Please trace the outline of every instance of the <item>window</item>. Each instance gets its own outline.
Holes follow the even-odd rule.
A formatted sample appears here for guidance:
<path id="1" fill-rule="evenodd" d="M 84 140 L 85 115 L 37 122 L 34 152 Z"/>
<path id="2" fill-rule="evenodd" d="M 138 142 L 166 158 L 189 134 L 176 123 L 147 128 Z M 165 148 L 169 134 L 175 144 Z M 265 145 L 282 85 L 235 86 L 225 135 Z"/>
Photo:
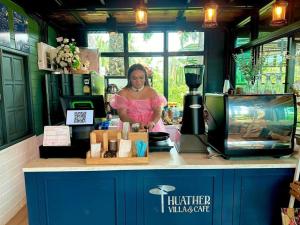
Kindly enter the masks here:
<path id="1" fill-rule="evenodd" d="M 240 63 L 238 62 L 236 62 L 235 66 L 236 74 L 236 78 L 235 85 L 236 83 L 236 88 L 240 88 L 245 92 L 249 91 L 248 87 L 248 84 L 244 76 L 243 75 L 240 67 L 242 66 L 238 64 Z M 240 60 L 242 60 L 248 64 L 249 63 L 253 60 L 251 60 L 252 51 L 248 50 L 249 51 L 246 51 L 237 55 L 237 58 Z"/>
<path id="2" fill-rule="evenodd" d="M 162 33 L 129 33 L 128 36 L 128 46 L 129 52 L 162 52 L 163 50 L 163 40 L 164 34 Z"/>
<path id="3" fill-rule="evenodd" d="M 183 101 L 182 101 L 184 96 L 188 91 L 188 87 L 185 82 L 184 66 L 190 64 L 203 64 L 203 56 L 171 56 L 173 57 L 169 57 L 168 66 L 169 64 L 168 79 L 168 83 L 169 87 L 168 96 L 169 96 L 168 100 L 171 102 L 177 102 L 177 106 L 181 108 L 183 107 Z"/>
<path id="4" fill-rule="evenodd" d="M 186 64 L 203 64 L 204 60 L 204 32 L 185 32 L 181 33 L 175 32 L 153 32 L 149 33 L 135 32 L 121 33 L 115 36 L 104 33 L 88 33 L 88 47 L 93 48 L 98 48 L 101 54 L 100 59 L 100 74 L 109 77 L 111 75 L 112 79 L 109 78 L 110 85 L 114 76 L 118 76 L 118 84 L 125 84 L 119 80 L 120 76 L 127 82 L 125 76 L 129 66 L 135 63 L 140 63 L 148 67 L 152 72 L 151 82 L 154 88 L 157 92 L 166 96 L 169 101 L 176 102 L 180 108 L 183 104 L 183 97 L 187 90 L 183 69 Z M 163 45 L 167 42 L 167 46 Z"/>
<path id="5" fill-rule="evenodd" d="M 248 37 L 244 38 L 240 37 L 238 37 L 235 42 L 235 47 L 237 47 L 241 46 L 250 42 L 250 38 Z"/>
<path id="6" fill-rule="evenodd" d="M 123 34 L 121 33 L 111 33 L 104 32 L 106 33 L 89 33 L 88 36 L 88 43 L 89 47 L 95 48 L 99 49 L 100 53 L 107 52 L 124 52 L 123 38 Z"/>
<path id="7" fill-rule="evenodd" d="M 100 55 L 100 74 L 110 76 L 110 75 L 114 76 L 116 75 L 120 75 L 124 76 L 125 75 L 125 71 L 124 58 L 122 57 L 101 57 Z"/>
<path id="8" fill-rule="evenodd" d="M 294 79 L 294 84 L 295 82 L 300 83 L 300 40 L 296 40 L 299 42 L 297 43 L 296 44 L 296 51 L 295 62 Z M 299 127 L 300 125 L 300 106 L 298 105 L 299 103 L 297 105 L 297 127 Z M 297 101 L 299 101 L 299 97 L 297 97 Z"/>
<path id="9" fill-rule="evenodd" d="M 162 95 L 164 94 L 163 75 L 163 57 L 130 57 L 129 60 L 129 66 L 136 63 L 140 63 L 146 66 L 151 71 L 152 83 L 153 88 L 160 94 Z"/>
<path id="10" fill-rule="evenodd" d="M 171 52 L 190 51 L 203 51 L 204 49 L 204 33 L 202 32 L 169 32 L 168 35 L 168 50 Z"/>
<path id="11" fill-rule="evenodd" d="M 259 49 L 259 57 L 255 58 L 251 50 L 246 51 L 238 55 L 238 57 L 242 57 L 247 63 L 256 62 L 259 67 L 258 71 L 255 78 L 254 83 L 250 86 L 254 89 L 252 90 L 249 89 L 249 85 L 240 70 L 240 65 L 236 62 L 236 87 L 240 87 L 247 92 L 250 91 L 250 93 L 256 92 L 258 94 L 275 94 L 284 93 L 285 84 L 286 76 L 286 64 L 287 42 L 287 38 L 282 38 L 263 45 Z"/>
<path id="12" fill-rule="evenodd" d="M 286 74 L 286 65 L 287 43 L 288 43 L 287 38 L 282 38 L 266 44 L 261 47 L 260 53 L 260 57 L 262 57 L 264 62 L 262 66 L 261 75 L 262 73 L 260 88 L 261 93 L 273 93 L 271 94 L 280 93 L 284 93 L 285 80 Z"/>

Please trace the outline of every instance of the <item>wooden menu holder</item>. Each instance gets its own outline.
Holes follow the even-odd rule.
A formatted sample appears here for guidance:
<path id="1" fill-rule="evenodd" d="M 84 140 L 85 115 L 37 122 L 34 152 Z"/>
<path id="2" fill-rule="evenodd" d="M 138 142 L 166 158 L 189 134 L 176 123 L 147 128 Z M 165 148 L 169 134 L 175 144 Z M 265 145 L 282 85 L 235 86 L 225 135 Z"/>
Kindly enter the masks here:
<path id="1" fill-rule="evenodd" d="M 128 139 L 131 140 L 131 150 L 129 156 L 129 157 L 102 158 L 91 158 L 91 152 L 89 151 L 87 152 L 86 163 L 89 164 L 96 164 L 111 165 L 134 164 L 147 164 L 149 161 L 149 146 L 147 145 L 146 157 L 137 157 L 135 142 L 137 140 L 142 140 L 148 144 L 148 133 L 146 132 L 129 132 L 128 135 Z M 101 151 L 107 151 L 108 149 L 108 143 L 110 139 L 117 139 L 119 148 L 123 147 L 119 145 L 119 141 L 121 138 L 121 131 L 115 130 L 95 130 L 90 133 L 90 143 L 93 144 L 102 142 L 101 143 L 102 147 Z"/>

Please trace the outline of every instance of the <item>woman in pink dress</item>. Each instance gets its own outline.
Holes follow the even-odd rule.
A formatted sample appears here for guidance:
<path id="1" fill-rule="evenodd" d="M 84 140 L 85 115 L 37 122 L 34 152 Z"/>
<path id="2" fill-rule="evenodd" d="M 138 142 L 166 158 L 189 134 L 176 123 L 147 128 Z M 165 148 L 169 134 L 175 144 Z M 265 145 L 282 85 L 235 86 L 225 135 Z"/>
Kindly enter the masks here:
<path id="1" fill-rule="evenodd" d="M 114 109 L 117 109 L 121 122 L 140 123 L 140 127 L 147 127 L 149 131 L 156 132 L 160 131 L 165 132 L 165 128 L 161 118 L 162 106 L 165 106 L 167 102 L 163 96 L 158 95 L 154 89 L 150 87 L 147 77 L 147 73 L 144 67 L 140 64 L 134 64 L 129 68 L 128 73 L 128 85 L 121 90 L 111 99 L 110 104 Z"/>

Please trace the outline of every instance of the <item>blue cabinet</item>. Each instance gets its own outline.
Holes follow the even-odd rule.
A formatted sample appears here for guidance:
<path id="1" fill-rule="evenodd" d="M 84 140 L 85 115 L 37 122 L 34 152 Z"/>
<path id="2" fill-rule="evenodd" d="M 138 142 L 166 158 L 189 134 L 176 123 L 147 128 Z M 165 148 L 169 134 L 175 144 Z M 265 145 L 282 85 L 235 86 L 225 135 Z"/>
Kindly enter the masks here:
<path id="1" fill-rule="evenodd" d="M 212 225 L 217 225 L 221 224 L 222 189 L 222 170 L 166 170 L 162 171 L 145 171 L 137 173 L 137 225 L 157 225 L 162 224 L 183 225 L 187 224 L 192 225 L 199 225 L 203 224 Z"/>
<path id="2" fill-rule="evenodd" d="M 281 224 L 280 213 L 280 207 L 287 207 L 289 198 L 289 184 L 292 180 L 294 169 L 224 169 L 210 170 L 206 169 L 184 170 L 177 170 L 114 171 L 75 172 L 26 172 L 25 176 L 30 225 L 80 225 L 84 224 L 93 225 L 163 225 L 167 224 L 178 225 L 256 225 Z"/>
<path id="3" fill-rule="evenodd" d="M 235 170 L 235 178 L 233 200 L 233 225 L 282 225 L 280 211 L 281 207 L 288 207 L 289 199 L 289 184 L 293 179 L 293 169 L 259 169 L 254 170 Z"/>
<path id="4" fill-rule="evenodd" d="M 101 224 L 110 225 L 125 225 L 125 210 L 123 177 L 122 173 L 114 172 L 59 172 L 57 173 L 30 173 L 26 174 L 26 185 L 27 203 L 29 211 L 29 225 L 36 225 L 97 225 Z"/>

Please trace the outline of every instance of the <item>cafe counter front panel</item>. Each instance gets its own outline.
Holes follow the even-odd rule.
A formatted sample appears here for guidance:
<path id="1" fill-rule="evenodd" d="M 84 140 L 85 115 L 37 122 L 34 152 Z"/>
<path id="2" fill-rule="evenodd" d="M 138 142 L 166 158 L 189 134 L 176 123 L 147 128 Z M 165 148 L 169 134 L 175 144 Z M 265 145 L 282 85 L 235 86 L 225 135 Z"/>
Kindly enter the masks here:
<path id="1" fill-rule="evenodd" d="M 280 207 L 288 207 L 289 195 L 289 184 L 293 179 L 293 175 L 297 159 L 275 159 L 257 160 L 251 164 L 244 160 L 234 162 L 219 158 L 211 161 L 203 161 L 204 166 L 195 162 L 202 157 L 194 155 L 194 163 L 190 160 L 191 154 L 186 157 L 181 155 L 177 158 L 167 153 L 158 153 L 165 156 L 166 162 L 162 158 L 150 161 L 149 165 L 139 166 L 85 166 L 82 161 L 74 159 L 67 160 L 68 168 L 63 165 L 56 167 L 60 163 L 54 159 L 37 161 L 24 168 L 29 218 L 29 225 L 80 225 L 84 224 L 127 225 L 214 225 L 229 224 L 252 225 L 281 224 Z M 223 160 L 224 166 L 220 167 Z M 216 164 L 209 167 L 208 164 Z"/>

